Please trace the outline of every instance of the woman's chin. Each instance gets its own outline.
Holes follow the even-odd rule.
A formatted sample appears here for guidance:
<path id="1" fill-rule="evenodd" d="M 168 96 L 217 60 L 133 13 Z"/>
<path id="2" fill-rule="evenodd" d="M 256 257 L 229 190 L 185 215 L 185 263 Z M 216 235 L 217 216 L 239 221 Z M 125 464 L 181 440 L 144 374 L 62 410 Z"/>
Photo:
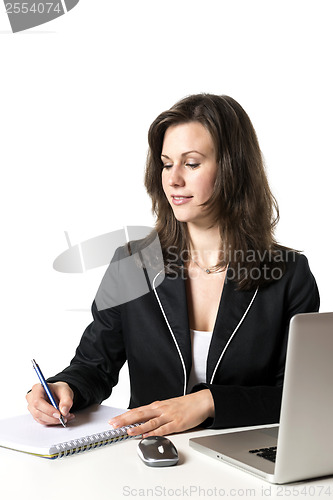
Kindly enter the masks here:
<path id="1" fill-rule="evenodd" d="M 196 225 L 200 226 L 202 225 L 206 227 L 211 225 L 213 222 L 210 218 L 202 215 L 197 215 L 183 214 L 179 213 L 179 211 L 175 212 L 174 210 L 174 215 L 177 220 L 178 221 L 184 223 Z"/>
<path id="2" fill-rule="evenodd" d="M 184 215 L 178 213 L 174 213 L 174 215 L 177 220 L 177 221 L 185 223 L 192 222 L 193 219 L 190 217 L 188 217 Z"/>

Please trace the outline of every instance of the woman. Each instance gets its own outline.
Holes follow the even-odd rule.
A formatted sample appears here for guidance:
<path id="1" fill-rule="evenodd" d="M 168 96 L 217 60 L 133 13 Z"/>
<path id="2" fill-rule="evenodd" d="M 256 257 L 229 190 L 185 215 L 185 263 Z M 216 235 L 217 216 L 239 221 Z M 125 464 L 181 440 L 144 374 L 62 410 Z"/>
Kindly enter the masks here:
<path id="1" fill-rule="evenodd" d="M 106 399 L 117 382 L 119 371 L 124 362 L 128 361 L 131 386 L 130 411 L 109 422 L 115 427 L 140 422 L 144 423 L 128 432 L 133 435 L 160 435 L 183 431 L 201 424 L 213 428 L 274 423 L 279 420 L 288 330 L 291 317 L 297 313 L 318 311 L 319 305 L 318 290 L 305 256 L 276 244 L 273 233 L 278 217 L 278 208 L 269 188 L 256 135 L 249 118 L 240 105 L 230 97 L 201 94 L 188 97 L 157 117 L 149 129 L 149 147 L 145 183 L 157 218 L 156 227 L 163 253 L 165 275 L 161 283 L 153 282 L 149 292 L 134 300 L 111 307 L 98 308 L 94 300 L 92 308 L 94 320 L 84 333 L 71 365 L 49 381 L 64 416 L 69 420 L 74 417 L 70 410 L 75 410 Z M 27 396 L 29 410 L 37 421 L 44 424 L 57 424 L 59 415 L 47 402 L 40 385 L 36 385 Z M 115 262 L 127 256 L 127 248 L 116 251 Z M 139 251 L 143 242 L 132 243 L 132 250 Z"/>

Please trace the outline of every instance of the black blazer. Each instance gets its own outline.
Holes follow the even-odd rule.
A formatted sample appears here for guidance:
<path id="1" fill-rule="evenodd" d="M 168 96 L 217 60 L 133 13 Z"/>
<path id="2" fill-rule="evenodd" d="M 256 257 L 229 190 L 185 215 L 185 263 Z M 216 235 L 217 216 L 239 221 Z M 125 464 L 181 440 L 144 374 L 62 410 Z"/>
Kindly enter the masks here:
<path id="1" fill-rule="evenodd" d="M 297 253 L 287 253 L 286 270 L 282 278 L 265 287 L 250 291 L 238 291 L 232 279 L 226 278 L 222 294 L 207 360 L 207 377 L 205 383 L 194 386 L 193 391 L 208 388 L 212 393 L 215 405 L 215 418 L 204 423 L 211 428 L 232 427 L 273 423 L 279 420 L 289 321 L 295 313 L 312 312 L 319 310 L 319 296 L 317 286 L 305 256 Z M 186 394 L 186 387 L 191 367 L 191 348 L 186 299 L 185 282 L 181 276 L 172 279 L 166 275 L 161 284 L 141 297 L 121 305 L 98 311 L 95 300 L 92 306 L 93 321 L 85 330 L 70 366 L 48 382 L 63 380 L 74 389 L 74 411 L 94 403 L 100 403 L 110 395 L 112 388 L 117 383 L 119 370 L 127 359 L 131 389 L 130 408 Z"/>

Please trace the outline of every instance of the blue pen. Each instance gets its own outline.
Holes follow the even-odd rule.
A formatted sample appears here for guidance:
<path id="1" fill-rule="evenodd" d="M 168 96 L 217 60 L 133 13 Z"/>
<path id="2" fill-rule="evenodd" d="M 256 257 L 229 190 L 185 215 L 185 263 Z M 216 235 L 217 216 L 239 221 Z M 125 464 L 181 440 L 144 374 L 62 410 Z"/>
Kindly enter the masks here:
<path id="1" fill-rule="evenodd" d="M 58 406 L 48 385 L 38 365 L 34 359 L 32 361 L 33 366 L 42 385 L 52 405 L 59 411 L 60 415 L 59 419 L 64 428 L 66 426 L 63 415 L 61 413 Z"/>

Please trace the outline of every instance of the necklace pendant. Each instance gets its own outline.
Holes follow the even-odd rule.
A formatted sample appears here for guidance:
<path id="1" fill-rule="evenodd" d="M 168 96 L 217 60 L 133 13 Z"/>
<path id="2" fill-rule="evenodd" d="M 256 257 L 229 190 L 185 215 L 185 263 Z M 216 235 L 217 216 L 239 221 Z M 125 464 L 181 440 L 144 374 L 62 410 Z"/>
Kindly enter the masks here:
<path id="1" fill-rule="evenodd" d="M 207 274 L 210 274 L 211 273 L 210 269 L 207 269 L 205 270 Z"/>

